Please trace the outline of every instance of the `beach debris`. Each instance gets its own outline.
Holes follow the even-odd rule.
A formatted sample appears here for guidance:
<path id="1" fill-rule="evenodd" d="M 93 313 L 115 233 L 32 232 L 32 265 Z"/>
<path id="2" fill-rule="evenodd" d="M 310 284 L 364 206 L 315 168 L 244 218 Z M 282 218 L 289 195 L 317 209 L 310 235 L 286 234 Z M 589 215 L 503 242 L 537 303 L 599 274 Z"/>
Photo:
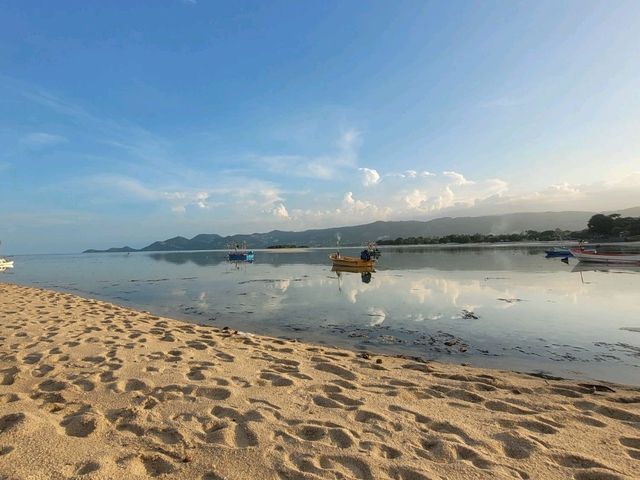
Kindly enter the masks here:
<path id="1" fill-rule="evenodd" d="M 564 380 L 564 378 L 556 376 L 540 371 L 536 372 L 531 372 L 527 373 L 528 375 L 539 378 L 547 380 L 551 380 L 555 381 Z"/>
<path id="2" fill-rule="evenodd" d="M 599 392 L 608 392 L 615 393 L 615 390 L 607 386 L 599 384 L 579 383 L 578 385 L 585 388 L 592 390 L 592 393 Z"/>
<path id="3" fill-rule="evenodd" d="M 382 364 L 382 360 L 381 358 L 377 358 L 375 363 L 378 364 Z"/>
<path id="4" fill-rule="evenodd" d="M 371 355 L 367 352 L 361 352 L 359 355 L 359 357 L 367 360 L 371 359 Z"/>
<path id="5" fill-rule="evenodd" d="M 474 313 L 474 312 L 469 310 L 463 309 L 461 318 L 464 319 L 479 319 L 479 316 Z"/>

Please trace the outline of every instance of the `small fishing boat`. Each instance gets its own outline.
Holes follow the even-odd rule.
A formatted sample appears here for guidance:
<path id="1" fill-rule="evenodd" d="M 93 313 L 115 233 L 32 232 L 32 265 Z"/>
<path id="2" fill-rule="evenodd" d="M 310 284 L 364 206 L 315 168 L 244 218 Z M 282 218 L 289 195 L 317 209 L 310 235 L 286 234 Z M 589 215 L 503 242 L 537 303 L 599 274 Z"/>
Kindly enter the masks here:
<path id="1" fill-rule="evenodd" d="M 334 268 L 372 268 L 375 263 L 375 258 L 364 259 L 356 257 L 347 256 L 341 255 L 338 251 L 328 257 L 332 261 Z"/>
<path id="2" fill-rule="evenodd" d="M 239 251 L 229 252 L 228 256 L 228 260 L 233 261 L 242 261 L 253 262 L 255 257 L 254 251 L 250 250 L 246 251 Z"/>
<path id="3" fill-rule="evenodd" d="M 0 257 L 0 269 L 5 270 L 9 268 L 13 268 L 14 264 L 15 263 L 11 260 L 8 260 L 2 257 Z M 1 241 L 0 243 L 1 245 Z"/>
<path id="4" fill-rule="evenodd" d="M 228 261 L 235 261 L 254 262 L 255 254 L 253 250 L 247 250 L 246 242 L 241 245 L 236 244 L 233 250 L 230 250 L 228 254 Z"/>
<path id="5" fill-rule="evenodd" d="M 565 247 L 552 247 L 551 249 L 547 250 L 545 250 L 546 255 L 550 257 L 557 257 L 564 256 L 569 257 L 567 256 L 572 256 L 571 250 L 569 248 Z"/>
<path id="6" fill-rule="evenodd" d="M 581 262 L 590 262 L 614 264 L 634 264 L 632 265 L 640 264 L 640 253 L 601 252 L 596 249 L 587 251 L 579 248 L 572 248 L 571 253 Z"/>

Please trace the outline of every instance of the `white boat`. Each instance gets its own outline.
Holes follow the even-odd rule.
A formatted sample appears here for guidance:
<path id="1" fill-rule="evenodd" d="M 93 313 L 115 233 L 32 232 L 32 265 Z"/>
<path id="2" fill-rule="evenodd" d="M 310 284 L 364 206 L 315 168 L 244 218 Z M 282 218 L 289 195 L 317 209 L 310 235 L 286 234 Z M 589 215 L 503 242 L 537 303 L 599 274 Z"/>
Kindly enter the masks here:
<path id="1" fill-rule="evenodd" d="M 0 268 L 1 270 L 5 270 L 8 268 L 13 268 L 14 262 L 6 259 L 2 257 L 0 257 Z M 1 245 L 1 241 L 0 243 Z"/>
<path id="2" fill-rule="evenodd" d="M 0 268 L 4 270 L 4 269 L 9 268 L 13 268 L 14 264 L 14 262 L 12 261 L 10 261 L 0 257 Z"/>
<path id="3" fill-rule="evenodd" d="M 640 264 L 640 254 L 636 253 L 599 252 L 596 250 L 586 250 L 578 248 L 572 248 L 571 252 L 575 258 L 582 262 L 590 262 L 614 264 Z"/>

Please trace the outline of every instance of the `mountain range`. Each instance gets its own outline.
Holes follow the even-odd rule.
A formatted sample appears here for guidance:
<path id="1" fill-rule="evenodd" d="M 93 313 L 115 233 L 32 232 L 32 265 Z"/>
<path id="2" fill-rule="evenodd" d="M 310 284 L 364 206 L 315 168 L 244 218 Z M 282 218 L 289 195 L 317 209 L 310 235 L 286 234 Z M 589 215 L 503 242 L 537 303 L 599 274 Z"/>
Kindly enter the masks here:
<path id="1" fill-rule="evenodd" d="M 178 236 L 162 241 L 157 241 L 138 250 L 127 246 L 105 250 L 88 249 L 83 253 L 158 251 L 212 250 L 227 248 L 231 245 L 246 243 L 250 248 L 264 248 L 275 245 L 303 245 L 312 247 L 335 246 L 338 239 L 343 246 L 364 244 L 368 242 L 401 237 L 437 237 L 455 234 L 500 234 L 517 233 L 529 230 L 543 231 L 557 229 L 576 231 L 585 229 L 589 218 L 597 212 L 572 211 L 562 212 L 530 212 L 471 217 L 446 217 L 425 221 L 377 221 L 369 224 L 300 231 L 287 231 L 275 230 L 265 233 L 241 234 L 226 236 L 215 234 L 199 234 L 190 239 Z M 640 206 L 606 213 L 618 213 L 624 216 L 640 217 Z"/>

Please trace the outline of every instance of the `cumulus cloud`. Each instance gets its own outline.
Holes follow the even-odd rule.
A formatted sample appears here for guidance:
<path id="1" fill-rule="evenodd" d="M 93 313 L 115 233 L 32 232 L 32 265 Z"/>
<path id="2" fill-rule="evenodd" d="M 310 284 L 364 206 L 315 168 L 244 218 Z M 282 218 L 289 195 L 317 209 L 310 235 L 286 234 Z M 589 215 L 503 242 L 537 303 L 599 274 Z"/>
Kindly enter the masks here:
<path id="1" fill-rule="evenodd" d="M 290 218 L 289 213 L 284 204 L 282 203 L 278 203 L 272 210 L 272 212 L 274 216 L 287 219 Z"/>
<path id="2" fill-rule="evenodd" d="M 379 183 L 381 178 L 378 172 L 374 169 L 364 168 L 365 167 L 357 169 L 360 171 L 361 175 L 362 184 L 365 186 L 370 186 L 375 185 Z"/>

